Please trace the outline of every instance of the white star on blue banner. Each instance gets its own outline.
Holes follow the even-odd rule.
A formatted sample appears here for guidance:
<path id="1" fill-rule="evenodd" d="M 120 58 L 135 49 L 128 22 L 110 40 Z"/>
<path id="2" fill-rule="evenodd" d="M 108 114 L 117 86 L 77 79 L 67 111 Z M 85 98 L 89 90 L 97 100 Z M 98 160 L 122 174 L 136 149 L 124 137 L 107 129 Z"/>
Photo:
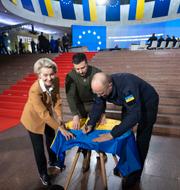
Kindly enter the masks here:
<path id="1" fill-rule="evenodd" d="M 85 46 L 87 47 L 89 51 L 98 51 L 106 48 L 106 27 L 102 26 L 85 26 L 73 25 L 72 28 L 72 35 L 73 47 L 81 46 Z"/>

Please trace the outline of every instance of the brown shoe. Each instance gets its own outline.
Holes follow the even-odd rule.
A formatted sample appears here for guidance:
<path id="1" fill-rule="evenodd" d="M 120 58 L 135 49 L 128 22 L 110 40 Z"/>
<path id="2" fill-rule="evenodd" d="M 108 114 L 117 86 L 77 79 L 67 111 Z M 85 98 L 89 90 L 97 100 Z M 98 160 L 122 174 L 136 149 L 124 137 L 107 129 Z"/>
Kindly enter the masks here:
<path id="1" fill-rule="evenodd" d="M 90 166 L 90 163 L 91 151 L 88 150 L 83 152 L 84 157 L 82 169 L 83 173 L 84 173 L 89 170 Z"/>

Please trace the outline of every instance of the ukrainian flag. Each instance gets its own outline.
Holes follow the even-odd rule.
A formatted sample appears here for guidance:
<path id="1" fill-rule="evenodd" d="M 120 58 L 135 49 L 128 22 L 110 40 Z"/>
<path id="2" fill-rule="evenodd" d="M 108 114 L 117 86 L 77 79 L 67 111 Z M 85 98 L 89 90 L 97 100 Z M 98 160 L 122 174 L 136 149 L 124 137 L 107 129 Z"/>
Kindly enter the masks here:
<path id="1" fill-rule="evenodd" d="M 91 22 L 97 21 L 97 17 L 96 4 L 96 0 L 83 0 L 82 2 L 83 8 L 84 20 L 89 21 L 93 21 Z"/>
<path id="2" fill-rule="evenodd" d="M 46 16 L 53 17 L 54 15 L 53 7 L 52 4 L 51 0 L 39 0 L 39 3 L 42 14 Z"/>
<path id="3" fill-rule="evenodd" d="M 129 15 L 129 20 L 140 20 L 144 18 L 144 14 L 145 0 L 130 0 L 130 4 Z"/>
<path id="4" fill-rule="evenodd" d="M 139 0 L 137 1 L 136 12 L 136 20 L 140 20 L 144 18 L 144 10 L 145 0 Z"/>
<path id="5" fill-rule="evenodd" d="M 126 97 L 125 98 L 126 103 L 128 103 L 134 100 L 135 99 L 133 95 L 129 95 Z"/>
<path id="6" fill-rule="evenodd" d="M 99 143 L 97 142 L 93 142 L 93 139 L 98 137 L 98 136 L 102 134 L 109 133 L 115 125 L 117 125 L 121 122 L 117 120 L 106 119 L 106 124 L 102 125 L 96 126 L 95 130 L 87 134 L 83 134 L 81 130 L 77 130 L 71 129 L 72 127 L 72 121 L 67 123 L 66 126 L 73 133 L 75 137 L 75 139 L 73 139 L 66 141 L 65 137 L 62 135 L 60 131 L 58 131 L 54 140 L 51 146 L 51 149 L 56 153 L 59 158 L 63 160 L 63 156 L 66 150 L 70 149 L 76 146 L 84 149 L 93 150 L 100 152 L 104 152 L 119 155 L 120 159 L 115 169 L 120 171 L 123 176 L 126 176 L 135 171 L 140 169 L 141 167 L 138 154 L 134 135 L 132 131 L 129 131 L 125 133 L 121 136 L 117 138 L 115 138 L 111 140 Z M 82 119 L 84 120 L 81 120 L 81 126 L 82 126 L 86 123 L 86 119 Z"/>

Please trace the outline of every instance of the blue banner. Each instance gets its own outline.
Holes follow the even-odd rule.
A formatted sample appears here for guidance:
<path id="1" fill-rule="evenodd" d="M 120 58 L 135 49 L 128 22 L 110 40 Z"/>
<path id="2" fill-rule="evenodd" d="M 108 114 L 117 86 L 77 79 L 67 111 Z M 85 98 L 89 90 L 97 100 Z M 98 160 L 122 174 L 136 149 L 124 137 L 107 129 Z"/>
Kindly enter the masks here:
<path id="1" fill-rule="evenodd" d="M 83 10 L 84 20 L 86 21 L 90 21 L 90 13 L 89 4 L 89 0 L 82 0 Z"/>
<path id="2" fill-rule="evenodd" d="M 59 159 L 63 161 L 64 152 L 69 149 L 70 149 L 75 146 L 77 146 L 84 149 L 94 150 L 118 155 L 120 159 L 115 169 L 119 171 L 120 171 L 123 176 L 127 176 L 131 173 L 141 168 L 141 163 L 140 165 L 139 157 L 135 140 L 133 132 L 129 131 L 117 138 L 112 139 L 112 140 L 99 143 L 97 142 L 93 142 L 92 140 L 102 134 L 110 132 L 111 131 L 105 130 L 95 130 L 92 132 L 88 134 L 83 134 L 81 130 L 71 130 L 75 137 L 75 139 L 73 139 L 66 141 L 64 136 L 58 130 L 58 132 L 51 146 L 51 149 L 56 153 L 59 158 Z"/>
<path id="3" fill-rule="evenodd" d="M 35 12 L 33 5 L 31 0 L 21 0 L 23 8 L 33 12 Z"/>
<path id="4" fill-rule="evenodd" d="M 73 0 L 60 0 L 60 4 L 62 16 L 62 18 L 66 19 L 75 20 L 76 20 L 75 12 L 74 9 Z"/>
<path id="5" fill-rule="evenodd" d="M 48 16 L 48 14 L 44 0 L 39 0 L 40 8 L 43 15 Z"/>
<path id="6" fill-rule="evenodd" d="M 88 26 L 72 25 L 72 29 L 73 47 L 81 46 L 85 46 L 87 47 L 89 51 L 98 51 L 104 49 L 106 49 L 106 27 L 102 26 Z"/>
<path id="7" fill-rule="evenodd" d="M 170 0 L 155 0 L 155 2 L 152 18 L 167 16 L 168 14 L 170 4 Z"/>
<path id="8" fill-rule="evenodd" d="M 120 21 L 120 0 L 110 0 L 106 6 L 106 21 Z"/>
<path id="9" fill-rule="evenodd" d="M 135 20 L 136 18 L 136 12 L 137 0 L 130 0 L 130 2 L 129 15 L 128 20 Z"/>

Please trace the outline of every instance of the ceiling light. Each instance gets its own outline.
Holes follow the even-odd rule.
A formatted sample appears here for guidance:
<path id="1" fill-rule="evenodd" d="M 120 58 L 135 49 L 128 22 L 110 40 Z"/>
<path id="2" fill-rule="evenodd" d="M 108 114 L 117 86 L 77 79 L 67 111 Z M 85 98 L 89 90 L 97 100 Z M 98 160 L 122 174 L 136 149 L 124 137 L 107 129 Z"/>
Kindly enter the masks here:
<path id="1" fill-rule="evenodd" d="M 107 1 L 109 0 L 96 0 L 98 6 L 99 5 L 103 5 L 107 4 Z"/>

